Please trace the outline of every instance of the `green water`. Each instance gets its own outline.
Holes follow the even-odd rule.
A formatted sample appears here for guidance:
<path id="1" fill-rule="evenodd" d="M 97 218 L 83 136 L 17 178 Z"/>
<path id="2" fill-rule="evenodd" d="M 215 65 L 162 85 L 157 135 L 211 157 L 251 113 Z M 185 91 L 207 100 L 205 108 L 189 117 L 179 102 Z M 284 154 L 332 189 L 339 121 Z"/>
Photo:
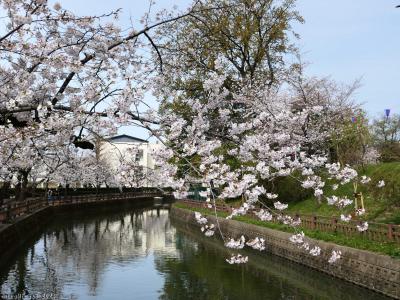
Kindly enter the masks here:
<path id="1" fill-rule="evenodd" d="M 112 212 L 94 211 L 59 217 L 46 227 L 44 231 L 29 242 L 9 262 L 2 261 L 0 272 L 0 292 L 2 298 L 27 299 L 203 299 L 358 299 L 384 299 L 384 297 L 367 290 L 330 277 L 323 274 L 264 253 L 248 252 L 250 262 L 243 266 L 231 266 L 224 261 L 230 254 L 218 240 L 203 237 L 198 229 L 169 219 L 168 209 L 126 209 Z"/>

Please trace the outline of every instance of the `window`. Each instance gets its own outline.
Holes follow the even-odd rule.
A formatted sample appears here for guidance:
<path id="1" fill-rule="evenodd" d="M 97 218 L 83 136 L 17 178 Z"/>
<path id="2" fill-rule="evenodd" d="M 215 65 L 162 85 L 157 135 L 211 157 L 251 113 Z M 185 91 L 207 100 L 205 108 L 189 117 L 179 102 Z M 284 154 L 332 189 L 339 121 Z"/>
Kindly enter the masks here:
<path id="1" fill-rule="evenodd" d="M 135 161 L 138 162 L 143 158 L 143 150 L 138 150 L 137 155 L 136 153 Z"/>

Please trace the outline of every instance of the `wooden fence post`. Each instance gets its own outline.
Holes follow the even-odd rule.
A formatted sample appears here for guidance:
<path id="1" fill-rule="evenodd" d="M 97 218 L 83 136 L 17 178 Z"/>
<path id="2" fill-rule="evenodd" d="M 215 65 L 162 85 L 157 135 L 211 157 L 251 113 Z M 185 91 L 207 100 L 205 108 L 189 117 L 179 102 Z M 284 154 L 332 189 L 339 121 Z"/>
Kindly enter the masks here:
<path id="1" fill-rule="evenodd" d="M 317 216 L 314 215 L 312 221 L 313 219 L 312 224 L 312 229 L 316 229 L 317 225 Z"/>
<path id="2" fill-rule="evenodd" d="M 387 235 L 389 240 L 393 240 L 393 226 L 392 224 L 388 224 L 388 233 Z"/>
<path id="3" fill-rule="evenodd" d="M 338 219 L 334 217 L 332 220 L 333 230 L 335 232 L 337 232 L 337 229 Z"/>

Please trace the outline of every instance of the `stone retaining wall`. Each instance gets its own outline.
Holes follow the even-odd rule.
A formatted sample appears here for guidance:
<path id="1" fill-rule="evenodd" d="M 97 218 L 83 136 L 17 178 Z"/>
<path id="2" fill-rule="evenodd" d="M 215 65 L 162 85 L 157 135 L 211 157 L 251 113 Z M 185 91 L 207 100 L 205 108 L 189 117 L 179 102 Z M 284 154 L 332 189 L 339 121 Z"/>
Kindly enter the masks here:
<path id="1" fill-rule="evenodd" d="M 16 249 L 24 244 L 28 240 L 33 236 L 42 230 L 46 223 L 50 221 L 53 216 L 54 216 L 52 207 L 47 207 L 42 209 L 41 209 L 33 214 L 24 216 L 18 219 L 18 221 L 12 224 L 7 224 L 2 226 L 0 230 L 0 258 L 1 256 L 0 264 L 8 258 L 14 251 Z"/>
<path id="2" fill-rule="evenodd" d="M 219 221 L 222 231 L 232 237 L 237 238 L 243 234 L 246 238 L 263 237 L 266 241 L 267 251 L 271 253 L 331 275 L 397 299 L 400 299 L 400 260 L 368 251 L 360 250 L 321 241 L 311 240 L 310 244 L 314 243 L 320 247 L 322 251 L 322 256 L 314 257 L 302 251 L 289 241 L 291 234 L 267 228 L 241 222 L 219 218 Z M 193 211 L 173 207 L 171 210 L 171 218 L 175 218 L 190 224 L 196 225 Z M 336 263 L 331 265 L 327 262 L 333 249 L 342 251 L 342 258 Z M 211 223 L 216 223 L 215 217 L 207 217 Z"/>

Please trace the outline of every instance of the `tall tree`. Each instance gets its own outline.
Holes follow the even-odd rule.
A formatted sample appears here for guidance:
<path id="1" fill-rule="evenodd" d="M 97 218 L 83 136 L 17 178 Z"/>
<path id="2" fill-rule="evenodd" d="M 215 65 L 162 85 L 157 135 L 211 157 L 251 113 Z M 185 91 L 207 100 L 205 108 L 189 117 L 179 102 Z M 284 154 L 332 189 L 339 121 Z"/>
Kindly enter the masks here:
<path id="1" fill-rule="evenodd" d="M 374 137 L 376 145 L 381 155 L 381 160 L 386 162 L 395 161 L 400 161 L 400 115 L 395 114 L 389 117 L 383 116 L 378 119 L 374 120 L 372 127 Z"/>
<path id="2" fill-rule="evenodd" d="M 159 42 L 164 56 L 164 66 L 168 73 L 168 83 L 175 89 L 180 90 L 189 95 L 202 92 L 202 83 L 208 79 L 210 73 L 220 72 L 223 65 L 222 71 L 227 75 L 227 85 L 233 92 L 237 87 L 237 82 L 245 81 L 255 84 L 261 84 L 270 87 L 279 82 L 285 63 L 285 56 L 296 51 L 296 47 L 290 41 L 291 35 L 298 36 L 293 32 L 292 25 L 296 22 L 304 22 L 295 8 L 295 0 L 207 0 L 196 3 L 197 9 L 186 18 L 174 23 L 170 23 L 160 28 L 161 38 Z M 219 62 L 220 66 L 216 67 L 216 62 Z"/>
<path id="3" fill-rule="evenodd" d="M 159 63 L 150 64 L 145 49 L 157 50 L 151 40 L 152 30 L 158 26 L 177 20 L 185 15 L 173 16 L 169 14 L 157 14 L 158 21 L 146 23 L 143 28 L 131 28 L 130 32 L 121 30 L 112 21 L 119 16 L 119 10 L 98 16 L 78 16 L 66 10 L 57 2 L 53 7 L 45 0 L 17 0 L 13 1 L 0 1 L 0 6 L 3 13 L 2 24 L 6 25 L 0 37 L 0 175 L 7 178 L 16 174 L 22 188 L 26 187 L 28 173 L 36 166 L 46 165 L 56 167 L 62 164 L 57 153 L 68 152 L 71 145 L 85 149 L 93 149 L 98 127 L 102 128 L 103 134 L 113 134 L 118 126 L 152 121 L 141 115 L 142 111 L 140 107 L 145 101 L 143 95 L 147 88 L 144 83 Z"/>
<path id="4" fill-rule="evenodd" d="M 209 140 L 216 136 L 222 139 L 224 148 L 221 153 L 229 150 L 229 128 L 220 114 L 230 114 L 231 119 L 240 122 L 249 117 L 244 114 L 244 108 L 250 104 L 233 95 L 238 93 L 251 94 L 250 89 L 254 86 L 273 93 L 277 90 L 286 72 L 285 56 L 296 53 L 296 48 L 291 41 L 291 36 L 298 36 L 293 32 L 292 25 L 296 22 L 303 22 L 302 18 L 296 10 L 294 0 L 228 0 L 206 0 L 195 3 L 196 8 L 186 19 L 167 24 L 158 28 L 159 38 L 157 42 L 163 56 L 163 67 L 165 75 L 157 87 L 158 96 L 162 99 L 161 113 L 168 118 L 181 117 L 188 126 L 197 120 L 199 107 L 187 105 L 186 98 L 196 98 L 200 105 L 206 105 L 212 96 L 209 89 L 203 88 L 218 78 L 224 78 L 222 84 L 226 93 L 224 97 L 229 101 L 224 101 L 224 107 L 215 106 L 207 111 L 209 128 L 204 139 Z M 235 164 L 233 158 L 230 164 Z M 193 162 L 197 161 L 194 156 Z"/>

